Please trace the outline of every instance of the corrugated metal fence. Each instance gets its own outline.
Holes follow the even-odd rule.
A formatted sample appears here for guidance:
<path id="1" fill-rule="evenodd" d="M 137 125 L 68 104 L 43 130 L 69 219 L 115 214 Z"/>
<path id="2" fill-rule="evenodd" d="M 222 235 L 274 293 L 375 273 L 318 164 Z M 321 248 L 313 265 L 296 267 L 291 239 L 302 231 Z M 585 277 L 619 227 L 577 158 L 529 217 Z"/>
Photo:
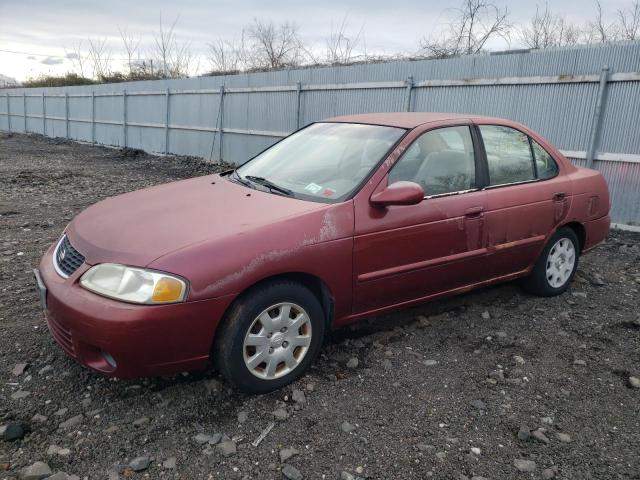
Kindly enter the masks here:
<path id="1" fill-rule="evenodd" d="M 193 155 L 209 159 L 241 163 L 287 134 L 311 122 L 341 114 L 408 110 L 462 112 L 503 117 L 522 122 L 545 136 L 577 164 L 590 165 L 602 171 L 609 183 L 613 201 L 613 222 L 640 226 L 640 41 L 506 54 L 482 55 L 443 60 L 405 61 L 224 76 L 73 87 L 0 90 L 0 130 L 37 133 L 101 144 L 137 148 L 152 152 Z"/>

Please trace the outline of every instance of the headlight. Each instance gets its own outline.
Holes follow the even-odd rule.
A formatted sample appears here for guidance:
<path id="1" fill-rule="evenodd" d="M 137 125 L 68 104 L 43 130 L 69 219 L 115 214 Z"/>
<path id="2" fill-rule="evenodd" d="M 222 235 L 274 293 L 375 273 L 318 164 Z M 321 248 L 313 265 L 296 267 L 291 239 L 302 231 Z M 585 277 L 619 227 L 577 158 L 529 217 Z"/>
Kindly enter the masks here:
<path id="1" fill-rule="evenodd" d="M 106 263 L 96 265 L 90 269 L 81 277 L 80 284 L 88 290 L 104 296 L 127 302 L 146 304 L 160 304 L 180 302 L 186 298 L 187 286 L 185 281 L 175 276 L 161 272 L 125 266 L 117 264 Z"/>

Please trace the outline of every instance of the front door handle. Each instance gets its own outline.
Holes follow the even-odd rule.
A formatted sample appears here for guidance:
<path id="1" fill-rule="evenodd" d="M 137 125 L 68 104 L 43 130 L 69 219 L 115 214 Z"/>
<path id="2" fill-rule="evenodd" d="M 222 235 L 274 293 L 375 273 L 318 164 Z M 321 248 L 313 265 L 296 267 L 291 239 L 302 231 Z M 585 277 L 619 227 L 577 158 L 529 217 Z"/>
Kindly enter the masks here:
<path id="1" fill-rule="evenodd" d="M 471 207 L 466 210 L 465 212 L 465 216 L 470 218 L 474 218 L 481 217 L 483 216 L 484 208 L 485 207 L 479 206 L 474 206 L 476 207 Z"/>

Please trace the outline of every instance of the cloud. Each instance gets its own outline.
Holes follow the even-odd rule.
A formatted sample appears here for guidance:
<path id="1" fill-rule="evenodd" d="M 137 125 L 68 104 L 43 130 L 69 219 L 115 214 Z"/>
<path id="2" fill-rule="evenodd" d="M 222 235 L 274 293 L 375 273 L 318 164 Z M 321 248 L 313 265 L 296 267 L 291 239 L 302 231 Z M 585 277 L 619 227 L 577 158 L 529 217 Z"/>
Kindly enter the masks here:
<path id="1" fill-rule="evenodd" d="M 63 59 L 59 58 L 49 57 L 47 57 L 40 61 L 40 63 L 47 65 L 58 65 L 63 63 Z"/>
<path id="2" fill-rule="evenodd" d="M 30 60 L 36 60 L 36 57 L 34 56 L 28 56 L 27 59 Z"/>

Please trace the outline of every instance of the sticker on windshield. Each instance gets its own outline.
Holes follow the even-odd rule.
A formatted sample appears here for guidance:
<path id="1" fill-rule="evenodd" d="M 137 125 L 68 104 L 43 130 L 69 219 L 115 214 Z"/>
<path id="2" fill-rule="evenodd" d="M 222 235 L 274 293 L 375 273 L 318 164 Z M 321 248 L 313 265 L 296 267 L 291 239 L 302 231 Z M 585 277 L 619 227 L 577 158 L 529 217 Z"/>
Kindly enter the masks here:
<path id="1" fill-rule="evenodd" d="M 333 197 L 335 194 L 336 192 L 337 191 L 331 188 L 325 188 L 323 192 L 322 191 L 322 196 L 329 198 Z"/>
<path id="2" fill-rule="evenodd" d="M 314 183 L 309 183 L 305 188 L 305 189 L 313 194 L 316 194 L 322 190 L 322 186 L 318 185 Z"/>

